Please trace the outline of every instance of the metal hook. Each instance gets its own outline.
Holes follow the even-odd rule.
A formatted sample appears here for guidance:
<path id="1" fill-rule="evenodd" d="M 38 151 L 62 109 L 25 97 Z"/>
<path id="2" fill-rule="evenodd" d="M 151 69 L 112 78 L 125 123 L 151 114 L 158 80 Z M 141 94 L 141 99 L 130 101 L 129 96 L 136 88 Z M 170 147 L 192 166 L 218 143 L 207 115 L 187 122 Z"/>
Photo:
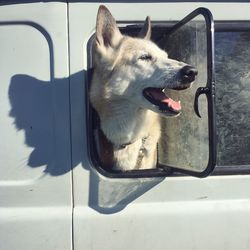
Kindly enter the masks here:
<path id="1" fill-rule="evenodd" d="M 194 105 L 194 110 L 196 114 L 199 118 L 201 118 L 200 111 L 199 113 L 198 101 L 199 97 L 201 94 L 205 94 L 208 95 L 210 91 L 211 90 L 207 87 L 199 87 L 196 92 L 195 96 Z"/>

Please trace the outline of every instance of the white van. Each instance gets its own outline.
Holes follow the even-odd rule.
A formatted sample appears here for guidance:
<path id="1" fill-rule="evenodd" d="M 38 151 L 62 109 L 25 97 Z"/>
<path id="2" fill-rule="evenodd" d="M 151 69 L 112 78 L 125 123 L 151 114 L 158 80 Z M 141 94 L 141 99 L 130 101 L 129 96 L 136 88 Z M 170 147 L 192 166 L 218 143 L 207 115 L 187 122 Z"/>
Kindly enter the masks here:
<path id="1" fill-rule="evenodd" d="M 139 1 L 109 1 L 102 3 L 94 1 L 22 1 L 1 1 L 0 6 L 0 250 L 83 250 L 87 249 L 106 250 L 130 249 L 141 250 L 250 250 L 250 245 L 250 53 L 250 3 L 246 1 Z M 93 140 L 93 130 L 95 115 L 89 104 L 88 92 L 91 76 L 91 46 L 95 29 L 96 14 L 100 4 L 105 4 L 118 22 L 122 32 L 135 35 L 148 14 L 153 22 L 153 40 L 160 46 L 173 51 L 173 57 L 190 60 L 199 68 L 199 81 L 193 89 L 192 101 L 188 100 L 189 114 L 178 123 L 174 120 L 162 122 L 175 130 L 172 136 L 164 132 L 159 146 L 158 165 L 155 170 L 132 171 L 120 173 L 105 170 L 96 155 Z M 168 49 L 169 38 L 176 47 Z M 174 39 L 171 34 L 178 34 Z"/>

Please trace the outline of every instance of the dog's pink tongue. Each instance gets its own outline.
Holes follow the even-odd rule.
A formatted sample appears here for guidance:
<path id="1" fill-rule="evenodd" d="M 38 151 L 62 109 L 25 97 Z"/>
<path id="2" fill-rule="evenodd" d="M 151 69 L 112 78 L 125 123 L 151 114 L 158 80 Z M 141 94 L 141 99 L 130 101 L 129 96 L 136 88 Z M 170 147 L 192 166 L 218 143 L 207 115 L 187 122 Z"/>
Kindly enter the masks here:
<path id="1" fill-rule="evenodd" d="M 181 106 L 180 102 L 177 102 L 172 99 L 168 97 L 160 90 L 156 89 L 152 89 L 150 92 L 154 98 L 164 103 L 168 104 L 168 106 L 169 106 L 176 111 L 180 111 L 181 110 Z"/>

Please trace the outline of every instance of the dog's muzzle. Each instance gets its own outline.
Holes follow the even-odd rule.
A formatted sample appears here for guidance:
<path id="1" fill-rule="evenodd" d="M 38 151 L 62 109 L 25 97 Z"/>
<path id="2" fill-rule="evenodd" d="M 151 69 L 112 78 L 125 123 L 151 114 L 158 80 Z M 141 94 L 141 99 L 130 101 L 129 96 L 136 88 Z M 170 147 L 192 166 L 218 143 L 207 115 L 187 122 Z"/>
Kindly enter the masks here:
<path id="1" fill-rule="evenodd" d="M 143 96 L 152 104 L 158 107 L 161 112 L 167 113 L 170 115 L 176 115 L 180 113 L 181 111 L 181 105 L 180 101 L 175 101 L 166 95 L 166 89 L 164 88 L 154 88 L 150 87 L 143 90 Z M 171 89 L 178 90 L 182 90 L 186 89 L 190 87 L 192 82 L 194 81 L 198 73 L 198 70 L 191 66 L 187 65 L 182 68 L 179 70 L 180 84 L 176 87 L 175 87 Z"/>

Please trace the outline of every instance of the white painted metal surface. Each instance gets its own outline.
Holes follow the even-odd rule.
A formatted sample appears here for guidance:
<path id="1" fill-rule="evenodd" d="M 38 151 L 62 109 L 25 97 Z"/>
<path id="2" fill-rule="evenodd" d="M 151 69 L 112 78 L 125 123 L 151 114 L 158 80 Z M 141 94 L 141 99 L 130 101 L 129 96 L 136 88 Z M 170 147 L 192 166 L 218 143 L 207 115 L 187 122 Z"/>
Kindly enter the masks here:
<path id="1" fill-rule="evenodd" d="M 250 250 L 250 176 L 224 176 L 210 177 L 202 180 L 189 177 L 138 179 L 110 179 L 102 176 L 92 167 L 87 154 L 85 95 L 87 60 L 87 43 L 94 31 L 96 15 L 99 3 L 77 2 L 73 1 L 68 4 L 68 13 L 66 3 L 35 3 L 0 6 L 0 187 L 0 250 L 35 250 L 73 249 L 77 250 L 88 249 L 115 250 L 119 249 L 190 250 Z M 153 20 L 179 20 L 197 7 L 209 7 L 216 20 L 250 20 L 250 3 L 129 3 L 110 3 L 106 4 L 118 21 L 141 21 L 149 14 Z M 73 169 L 73 183 L 74 209 L 72 202 L 71 169 Z M 72 211 L 74 226 L 72 236 Z M 68 37 L 70 48 L 68 52 Z M 70 73 L 70 86 L 68 78 Z"/>
<path id="2" fill-rule="evenodd" d="M 73 176 L 74 182 L 74 249 L 102 249 L 115 250 L 120 249 L 189 250 L 193 249 L 204 250 L 248 250 L 250 246 L 250 204 L 249 200 L 250 176 L 224 176 L 212 177 L 202 180 L 189 177 L 144 180 L 134 179 L 111 180 L 100 175 L 93 169 L 88 159 L 87 151 L 85 111 L 84 86 L 87 82 L 85 76 L 87 65 L 87 43 L 95 28 L 95 20 L 99 3 L 76 3 L 72 1 L 69 5 L 69 15 L 70 61 L 72 129 L 72 157 L 74 164 Z M 152 20 L 157 21 L 179 20 L 196 8 L 202 6 L 210 9 L 216 20 L 250 20 L 250 4 L 238 3 L 107 3 L 106 5 L 118 21 L 143 21 L 146 15 L 150 15 Z"/>
<path id="3" fill-rule="evenodd" d="M 0 250 L 8 250 L 71 249 L 72 200 L 71 195 L 71 173 L 69 111 L 68 51 L 67 22 L 67 5 L 63 3 L 32 3 L 1 6 L 0 11 L 0 131 L 1 138 L 0 143 Z"/>

